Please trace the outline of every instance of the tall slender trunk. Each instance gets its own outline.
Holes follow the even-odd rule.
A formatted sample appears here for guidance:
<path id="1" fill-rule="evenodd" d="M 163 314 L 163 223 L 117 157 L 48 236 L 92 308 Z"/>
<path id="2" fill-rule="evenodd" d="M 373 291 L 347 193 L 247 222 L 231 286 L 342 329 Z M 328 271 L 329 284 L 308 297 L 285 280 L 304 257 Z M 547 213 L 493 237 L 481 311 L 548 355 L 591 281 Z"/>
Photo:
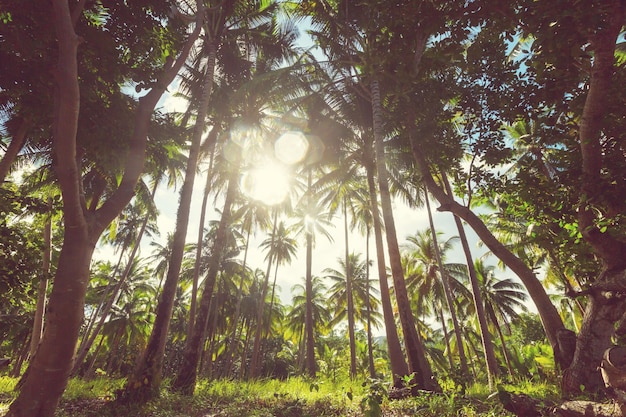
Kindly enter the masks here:
<path id="1" fill-rule="evenodd" d="M 397 331 L 387 278 L 382 231 L 382 227 L 378 207 L 377 195 L 374 177 L 373 159 L 371 159 L 366 166 L 368 187 L 373 220 L 373 224 L 377 257 L 377 265 L 379 280 L 381 298 L 387 343 L 394 387 L 398 388 L 402 388 L 402 378 L 410 373 L 402 349 Z"/>
<path id="2" fill-rule="evenodd" d="M 447 327 L 445 322 L 445 318 L 443 312 L 443 308 L 440 306 L 436 309 L 442 326 L 442 330 L 444 339 L 448 353 L 447 355 L 450 369 L 454 369 L 454 362 L 452 356 L 450 341 L 448 337 Z"/>
<path id="3" fill-rule="evenodd" d="M 269 285 L 269 278 L 271 271 L 272 262 L 275 258 L 274 254 L 271 251 L 276 236 L 277 224 L 277 217 L 278 211 L 275 211 L 273 228 L 271 236 L 270 251 L 268 258 L 268 263 L 261 289 L 260 298 L 257 312 L 256 327 L 251 360 L 249 368 L 249 377 L 254 378 L 259 377 L 261 364 L 260 365 L 262 331 L 264 326 L 263 322 L 265 307 L 265 301 Z"/>
<path id="4" fill-rule="evenodd" d="M 202 94 L 193 131 L 185 174 L 185 178 L 181 190 L 171 254 L 166 278 L 156 311 L 155 322 L 146 349 L 138 359 L 135 370 L 129 378 L 122 396 L 134 401 L 146 401 L 157 395 L 160 387 L 165 349 L 183 257 L 194 183 L 199 156 L 199 151 L 212 91 L 217 45 L 209 41 L 208 48 L 208 58 L 203 81 Z"/>
<path id="5" fill-rule="evenodd" d="M 211 189 L 214 159 L 218 132 L 218 128 L 216 124 L 211 131 L 208 139 L 210 142 L 210 159 L 209 166 L 207 170 L 207 177 L 204 190 L 200 213 L 200 218 L 198 228 L 198 235 L 196 245 L 196 250 L 192 281 L 192 289 L 187 330 L 187 339 L 191 338 L 196 314 L 197 295 L 200 270 L 200 264 L 203 246 L 205 221 L 209 194 Z"/>
<path id="6" fill-rule="evenodd" d="M 369 376 L 373 379 L 376 375 L 373 357 L 372 335 L 372 331 L 371 327 L 372 323 L 371 316 L 372 311 L 371 308 L 370 279 L 370 274 L 369 270 L 370 266 L 370 228 L 367 226 L 366 233 L 366 298 L 367 320 L 367 332 L 368 354 L 368 364 Z"/>
<path id="7" fill-rule="evenodd" d="M 469 375 L 462 337 L 459 325 L 450 287 L 448 274 L 444 267 L 442 260 L 437 238 L 431 209 L 427 190 L 424 186 L 425 201 L 428 214 L 430 228 L 433 241 L 435 255 L 441 278 L 443 284 L 444 292 L 448 309 L 449 310 L 458 347 L 461 373 L 464 379 L 467 379 Z"/>
<path id="8" fill-rule="evenodd" d="M 382 121 L 382 108 L 378 81 L 374 79 L 370 83 L 373 121 L 374 140 L 379 189 L 381 197 L 381 202 L 389 255 L 399 316 L 404 336 L 410 371 L 415 374 L 417 388 L 432 391 L 441 391 L 439 384 L 433 376 L 431 367 L 426 357 L 423 343 L 416 329 L 415 322 L 411 309 L 405 283 L 393 216 L 391 198 L 388 186 L 388 178 L 383 140 Z"/>
<path id="9" fill-rule="evenodd" d="M 348 325 L 348 329 L 350 353 L 350 377 L 355 378 L 357 374 L 356 349 L 355 331 L 354 302 L 352 294 L 352 286 L 354 274 L 354 268 L 350 265 L 349 258 L 349 248 L 348 241 L 349 237 L 348 228 L 348 216 L 346 196 L 345 195 L 343 200 L 344 220 L 345 255 L 346 275 L 346 289 L 347 305 Z"/>
<path id="10" fill-rule="evenodd" d="M 172 388 L 186 395 L 192 395 L 195 389 L 198 363 L 206 332 L 206 327 L 208 322 L 212 298 L 216 281 L 226 246 L 226 234 L 232 220 L 231 210 L 237 193 L 239 161 L 235 161 L 231 166 L 222 215 L 216 234 L 206 278 L 204 284 L 197 317 L 192 337 L 186 341 L 182 364 L 176 377 L 172 384 Z"/>
<path id="11" fill-rule="evenodd" d="M 312 290 L 313 292 L 312 274 L 313 231 L 306 231 L 306 266 L 305 291 L 306 295 L 305 316 L 305 326 L 306 368 L 307 374 L 311 377 L 316 377 L 315 347 L 313 314 L 312 307 Z M 307 179 L 307 193 L 311 190 L 312 175 L 310 167 Z M 310 203 L 311 198 L 309 194 L 308 198 Z"/>
<path id="12" fill-rule="evenodd" d="M 457 215 L 453 214 L 454 219 L 459 235 L 466 261 L 471 287 L 474 306 L 478 320 L 485 361 L 487 365 L 488 384 L 490 388 L 493 388 L 494 382 L 494 378 L 499 374 L 499 370 L 491 337 L 488 326 L 478 279 L 474 265 L 473 259 L 465 230 L 460 218 Z M 447 195 L 453 196 L 452 189 L 446 174 L 442 172 L 443 182 Z"/>
<path id="13" fill-rule="evenodd" d="M 45 223 L 43 235 L 44 239 L 44 246 L 42 264 L 42 275 L 38 283 L 37 300 L 30 346 L 30 358 L 34 357 L 40 341 L 43 330 L 45 310 L 47 295 L 48 280 L 51 258 L 51 232 L 52 222 L 51 218 L 52 212 L 52 200 L 49 196 L 47 203 L 48 207 L 48 218 Z"/>

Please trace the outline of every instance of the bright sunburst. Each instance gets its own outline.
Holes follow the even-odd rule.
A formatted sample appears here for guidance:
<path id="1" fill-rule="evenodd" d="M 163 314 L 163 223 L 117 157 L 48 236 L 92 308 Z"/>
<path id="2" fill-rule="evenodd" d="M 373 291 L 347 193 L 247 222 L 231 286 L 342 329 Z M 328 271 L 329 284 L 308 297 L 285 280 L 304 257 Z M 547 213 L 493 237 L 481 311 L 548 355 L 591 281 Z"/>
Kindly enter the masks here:
<path id="1" fill-rule="evenodd" d="M 289 191 L 290 185 L 289 174 L 286 168 L 281 164 L 277 162 L 267 162 L 266 164 L 244 172 L 241 179 L 241 189 L 245 195 L 249 198 L 260 201 L 268 205 L 274 205 L 279 204 L 284 201 Z"/>

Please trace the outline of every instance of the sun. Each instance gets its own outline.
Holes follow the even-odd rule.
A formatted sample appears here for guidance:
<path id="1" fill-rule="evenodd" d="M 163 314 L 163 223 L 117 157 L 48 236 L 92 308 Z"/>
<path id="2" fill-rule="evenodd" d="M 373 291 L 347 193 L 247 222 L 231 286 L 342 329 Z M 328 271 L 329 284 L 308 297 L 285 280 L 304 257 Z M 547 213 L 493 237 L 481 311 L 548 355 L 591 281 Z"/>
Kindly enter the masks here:
<path id="1" fill-rule="evenodd" d="M 245 171 L 242 175 L 240 185 L 242 191 L 248 198 L 259 201 L 267 205 L 274 205 L 282 203 L 288 195 L 290 187 L 290 175 L 286 167 L 279 162 L 273 161 L 266 161 L 266 162 L 249 170 Z"/>

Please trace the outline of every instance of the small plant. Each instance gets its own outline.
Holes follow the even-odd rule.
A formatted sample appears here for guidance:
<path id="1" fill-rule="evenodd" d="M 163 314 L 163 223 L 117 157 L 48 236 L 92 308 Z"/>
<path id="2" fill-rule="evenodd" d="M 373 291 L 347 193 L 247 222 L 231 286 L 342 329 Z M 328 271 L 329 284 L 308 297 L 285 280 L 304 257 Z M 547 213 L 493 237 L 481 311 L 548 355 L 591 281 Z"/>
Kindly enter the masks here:
<path id="1" fill-rule="evenodd" d="M 369 385 L 368 390 L 361 401 L 360 405 L 361 409 L 364 414 L 364 417 L 378 417 L 382 416 L 382 411 L 381 406 L 384 400 L 388 395 L 388 389 L 386 384 L 382 380 L 376 379 L 370 379 L 362 384 L 365 387 Z"/>

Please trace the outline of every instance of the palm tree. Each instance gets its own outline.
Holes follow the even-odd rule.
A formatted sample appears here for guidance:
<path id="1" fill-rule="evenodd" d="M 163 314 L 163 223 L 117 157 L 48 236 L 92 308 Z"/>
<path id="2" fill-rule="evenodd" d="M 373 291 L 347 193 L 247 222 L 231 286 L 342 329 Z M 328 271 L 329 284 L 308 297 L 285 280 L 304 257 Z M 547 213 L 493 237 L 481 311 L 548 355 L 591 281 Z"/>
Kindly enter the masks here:
<path id="1" fill-rule="evenodd" d="M 334 318 L 330 324 L 332 325 L 347 318 L 348 322 L 348 330 L 350 353 L 350 374 L 352 378 L 356 377 L 357 371 L 355 327 L 355 318 L 360 315 L 360 309 L 356 309 L 355 305 L 362 305 L 371 302 L 371 297 L 366 297 L 372 290 L 367 280 L 367 273 L 368 265 L 360 260 L 360 255 L 352 253 L 347 260 L 338 258 L 340 269 L 326 268 L 324 271 L 326 278 L 330 278 L 334 283 L 330 290 L 329 303 L 335 306 Z M 372 311 L 372 307 L 369 303 L 366 308 Z"/>
<path id="2" fill-rule="evenodd" d="M 519 315 L 518 311 L 526 311 L 526 307 L 524 303 L 527 299 L 527 295 L 523 290 L 523 286 L 511 279 L 507 279 L 499 280 L 495 275 L 495 267 L 491 266 L 487 266 L 480 260 L 475 260 L 475 268 L 478 278 L 485 309 L 487 316 L 495 328 L 500 340 L 505 361 L 507 367 L 511 376 L 514 375 L 502 330 L 502 323 L 508 323 Z"/>
<path id="3" fill-rule="evenodd" d="M 326 329 L 326 325 L 330 321 L 331 315 L 326 306 L 326 287 L 323 283 L 320 277 L 314 276 L 311 279 L 310 289 L 307 289 L 306 278 L 305 276 L 305 285 L 299 284 L 294 285 L 291 290 L 292 296 L 292 306 L 286 316 L 286 325 L 295 336 L 299 344 L 300 362 L 307 374 L 310 372 L 307 363 L 309 357 L 307 345 L 308 343 L 306 335 L 307 323 L 307 317 L 310 312 L 314 326 L 312 327 L 314 340 Z"/>
<path id="4" fill-rule="evenodd" d="M 306 265 L 305 286 L 306 290 L 305 294 L 307 302 L 305 306 L 306 308 L 305 332 L 306 348 L 306 369 L 309 376 L 314 377 L 316 373 L 315 350 L 315 342 L 313 300 L 313 292 L 312 257 L 316 236 L 319 232 L 326 237 L 329 241 L 333 240 L 332 236 L 326 228 L 332 225 L 328 212 L 324 211 L 323 207 L 316 202 L 310 194 L 312 173 L 309 167 L 308 180 L 308 189 L 300 202 L 295 214 L 298 219 L 297 227 L 300 234 L 305 234 L 306 250 Z"/>

